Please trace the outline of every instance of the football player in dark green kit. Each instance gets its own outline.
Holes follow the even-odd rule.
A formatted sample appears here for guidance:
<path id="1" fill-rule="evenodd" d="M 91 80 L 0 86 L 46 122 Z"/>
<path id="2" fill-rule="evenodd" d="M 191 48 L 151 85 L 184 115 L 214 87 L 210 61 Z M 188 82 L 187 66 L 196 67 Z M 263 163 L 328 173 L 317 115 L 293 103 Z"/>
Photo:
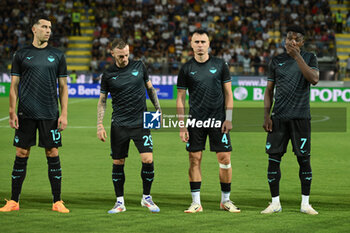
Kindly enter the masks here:
<path id="1" fill-rule="evenodd" d="M 305 32 L 300 26 L 294 25 L 287 28 L 287 36 L 285 42 L 285 52 L 274 57 L 269 64 L 268 81 L 264 99 L 264 106 L 265 110 L 263 127 L 268 134 L 266 144 L 266 152 L 269 156 L 268 175 L 268 181 L 272 198 L 272 201 L 268 207 L 260 213 L 265 214 L 277 213 L 282 211 L 279 196 L 279 184 L 281 176 L 280 165 L 282 157 L 286 151 L 289 140 L 292 141 L 293 150 L 297 158 L 300 167 L 299 172 L 299 176 L 301 183 L 301 187 L 302 199 L 300 211 L 309 214 L 314 215 L 318 214 L 309 203 L 312 174 L 310 161 L 311 135 L 310 121 L 311 117 L 310 112 L 310 84 L 314 85 L 318 83 L 319 77 L 318 65 L 316 56 L 312 53 L 301 50 L 301 48 L 304 44 L 304 38 Z M 274 95 L 275 96 L 274 106 L 271 113 Z M 276 92 L 274 93 L 274 88 L 276 88 Z"/>
<path id="2" fill-rule="evenodd" d="M 194 57 L 183 65 L 178 75 L 177 88 L 178 92 L 177 103 L 177 109 L 180 123 L 184 121 L 186 90 L 187 88 L 189 92 L 189 113 L 191 121 L 205 122 L 210 121 L 215 122 L 219 121 L 219 125 L 209 123 L 210 127 L 201 127 L 196 122 L 195 126 L 184 127 L 180 128 L 180 137 L 183 142 L 187 142 L 186 148 L 189 153 L 189 159 L 190 163 L 189 174 L 190 186 L 192 197 L 192 204 L 184 213 L 193 213 L 202 212 L 203 210 L 200 200 L 201 174 L 201 168 L 202 152 L 205 148 L 206 139 L 209 134 L 210 142 L 210 150 L 216 152 L 217 158 L 219 165 L 219 174 L 221 189 L 221 197 L 220 208 L 233 213 L 239 213 L 240 209 L 236 207 L 230 199 L 232 172 L 230 156 L 232 150 L 229 131 L 232 129 L 232 119 L 233 99 L 230 74 L 227 64 L 221 59 L 212 56 L 208 54 L 210 44 L 208 32 L 201 29 L 194 32 L 191 39 L 191 46 L 194 52 Z"/>
<path id="3" fill-rule="evenodd" d="M 152 212 L 160 212 L 159 208 L 152 200 L 150 193 L 152 183 L 154 178 L 153 151 L 153 144 L 150 129 L 143 129 L 143 113 L 147 111 L 145 90 L 146 88 L 150 99 L 160 116 L 160 106 L 156 91 L 149 79 L 147 70 L 142 61 L 136 61 L 129 59 L 129 46 L 122 39 L 117 39 L 112 42 L 111 53 L 115 60 L 114 64 L 107 68 L 102 77 L 100 98 L 98 103 L 97 124 L 97 135 L 100 140 L 105 142 L 107 135 L 103 125 L 103 120 L 105 112 L 108 93 L 110 93 L 112 98 L 112 105 L 113 109 L 111 127 L 111 156 L 113 160 L 113 165 L 112 178 L 117 199 L 115 205 L 108 213 L 113 214 L 123 212 L 126 210 L 124 203 L 124 185 L 125 179 L 124 168 L 125 160 L 128 156 L 129 144 L 132 138 L 140 154 L 142 162 L 141 176 L 143 183 L 143 196 L 141 200 L 141 205 L 148 208 Z"/>
<path id="4" fill-rule="evenodd" d="M 69 210 L 65 207 L 61 198 L 61 186 L 62 174 L 58 150 L 61 145 L 61 132 L 67 127 L 67 108 L 68 98 L 67 75 L 67 69 L 65 57 L 63 52 L 48 45 L 48 41 L 51 33 L 51 23 L 46 16 L 41 16 L 33 19 L 32 24 L 33 40 L 32 44 L 17 51 L 14 56 L 12 64 L 11 74 L 12 78 L 10 90 L 10 94 L 9 123 L 11 127 L 16 129 L 15 133 L 14 144 L 16 148 L 16 156 L 12 173 L 12 193 L 11 200 L 2 208 L 0 208 L 0 212 L 6 212 L 15 210 L 19 210 L 19 198 L 21 191 L 22 185 L 26 175 L 26 168 L 31 146 L 36 145 L 36 132 L 39 131 L 39 146 L 44 147 L 47 158 L 48 166 L 48 174 L 51 186 L 54 203 L 51 210 L 69 214 Z M 61 109 L 59 114 L 57 92 L 57 82 L 59 85 L 59 97 Z M 16 114 L 16 106 L 18 98 L 18 108 Z"/>

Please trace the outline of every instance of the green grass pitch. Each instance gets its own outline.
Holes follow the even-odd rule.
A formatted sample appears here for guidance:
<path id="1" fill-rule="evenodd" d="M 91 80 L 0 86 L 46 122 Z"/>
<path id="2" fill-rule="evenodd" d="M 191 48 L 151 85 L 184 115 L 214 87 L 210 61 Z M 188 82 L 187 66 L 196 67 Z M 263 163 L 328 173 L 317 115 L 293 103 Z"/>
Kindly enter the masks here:
<path id="1" fill-rule="evenodd" d="M 201 198 L 204 212 L 196 214 L 186 214 L 182 211 L 189 206 L 191 201 L 188 179 L 188 155 L 185 149 L 185 144 L 181 142 L 177 132 L 162 132 L 152 131 L 156 177 L 152 189 L 153 200 L 159 205 L 161 212 L 154 215 L 140 205 L 142 187 L 140 175 L 141 162 L 135 146 L 131 142 L 129 156 L 126 163 L 125 201 L 127 212 L 111 216 L 106 212 L 113 206 L 115 199 L 111 178 L 112 161 L 109 155 L 109 142 L 103 143 L 96 138 L 96 119 L 97 99 L 69 99 L 69 126 L 63 133 L 63 147 L 59 150 L 63 172 L 62 198 L 72 213 L 62 214 L 51 211 L 51 196 L 49 182 L 47 176 L 47 164 L 43 148 L 32 147 L 30 158 L 28 162 L 27 175 L 23 186 L 20 203 L 21 210 L 8 213 L 0 213 L 0 232 L 328 232 L 350 232 L 350 191 L 349 168 L 350 163 L 349 148 L 350 136 L 349 125 L 346 132 L 313 132 L 312 137 L 312 160 L 313 178 L 310 202 L 320 215 L 309 216 L 299 212 L 301 198 L 297 162 L 290 145 L 281 165 L 282 174 L 280 194 L 283 212 L 267 216 L 259 214 L 268 204 L 270 197 L 266 176 L 267 164 L 267 156 L 264 152 L 266 136 L 261 127 L 261 132 L 231 132 L 231 139 L 234 150 L 232 156 L 233 176 L 231 198 L 242 211 L 239 215 L 219 210 L 220 190 L 218 175 L 218 166 L 215 154 L 207 150 L 203 153 Z M 0 202 L 2 206 L 11 195 L 11 173 L 16 149 L 12 146 L 14 131 L 8 127 L 8 98 L 0 98 Z M 235 107 L 263 107 L 263 102 L 235 102 Z M 348 104 L 319 104 L 312 104 L 313 107 L 347 107 L 347 123 L 350 117 Z M 109 127 L 112 101 L 108 100 L 108 111 L 105 117 L 105 127 Z M 175 100 L 162 100 L 161 105 L 166 108 L 175 106 Z M 262 125 L 262 118 L 253 124 Z"/>

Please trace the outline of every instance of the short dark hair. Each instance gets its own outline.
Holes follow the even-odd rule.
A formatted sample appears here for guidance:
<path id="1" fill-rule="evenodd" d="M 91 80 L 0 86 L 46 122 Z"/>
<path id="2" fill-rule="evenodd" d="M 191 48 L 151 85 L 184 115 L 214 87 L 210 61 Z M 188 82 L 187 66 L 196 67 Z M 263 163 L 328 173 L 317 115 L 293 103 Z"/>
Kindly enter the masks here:
<path id="1" fill-rule="evenodd" d="M 304 37 L 305 35 L 305 31 L 301 26 L 297 25 L 292 25 L 287 28 L 287 33 L 290 32 L 294 32 L 302 34 Z"/>
<path id="2" fill-rule="evenodd" d="M 191 38 L 194 34 L 200 34 L 201 35 L 206 34 L 208 37 L 209 39 L 209 35 L 208 31 L 202 28 L 196 30 L 191 34 Z"/>
<path id="3" fill-rule="evenodd" d="M 32 18 L 31 22 L 31 26 L 32 28 L 35 24 L 39 24 L 39 20 L 45 20 L 50 21 L 49 17 L 46 15 L 39 15 L 35 16 L 34 18 Z"/>
<path id="4" fill-rule="evenodd" d="M 120 49 L 124 49 L 128 44 L 122 39 L 120 38 L 116 38 L 118 39 L 114 39 L 112 42 L 111 47 L 112 50 L 116 48 Z"/>

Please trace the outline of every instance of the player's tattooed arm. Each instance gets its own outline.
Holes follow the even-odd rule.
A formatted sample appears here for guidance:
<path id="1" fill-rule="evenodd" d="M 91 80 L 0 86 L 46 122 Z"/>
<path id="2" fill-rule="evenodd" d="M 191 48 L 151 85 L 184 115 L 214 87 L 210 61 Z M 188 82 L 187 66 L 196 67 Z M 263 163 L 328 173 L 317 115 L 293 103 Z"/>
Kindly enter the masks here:
<path id="1" fill-rule="evenodd" d="M 161 111 L 161 109 L 156 89 L 155 89 L 150 81 L 149 80 L 146 84 L 146 86 L 148 94 L 149 97 L 156 110 Z"/>
<path id="2" fill-rule="evenodd" d="M 98 103 L 97 112 L 97 134 L 98 138 L 102 141 L 105 141 L 107 135 L 103 125 L 103 119 L 105 114 L 106 108 L 107 98 L 107 94 L 105 94 L 101 93 L 100 96 Z"/>
<path id="3" fill-rule="evenodd" d="M 103 124 L 103 120 L 106 108 L 107 96 L 106 94 L 102 94 L 101 92 L 100 97 L 98 102 L 97 113 L 97 125 L 99 125 Z"/>

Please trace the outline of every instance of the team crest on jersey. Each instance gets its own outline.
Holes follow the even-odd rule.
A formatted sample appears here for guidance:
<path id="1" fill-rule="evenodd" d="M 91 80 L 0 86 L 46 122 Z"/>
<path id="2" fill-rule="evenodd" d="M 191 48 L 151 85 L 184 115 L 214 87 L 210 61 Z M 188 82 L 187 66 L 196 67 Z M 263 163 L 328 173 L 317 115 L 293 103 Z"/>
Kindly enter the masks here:
<path id="1" fill-rule="evenodd" d="M 47 58 L 49 62 L 52 62 L 56 59 L 51 55 Z"/>
<path id="2" fill-rule="evenodd" d="M 212 67 L 208 70 L 213 74 L 215 74 L 217 71 L 218 70 L 214 67 Z"/>
<path id="3" fill-rule="evenodd" d="M 137 76 L 139 74 L 139 70 L 138 72 L 135 68 L 134 71 L 133 69 L 131 73 L 133 76 Z"/>

